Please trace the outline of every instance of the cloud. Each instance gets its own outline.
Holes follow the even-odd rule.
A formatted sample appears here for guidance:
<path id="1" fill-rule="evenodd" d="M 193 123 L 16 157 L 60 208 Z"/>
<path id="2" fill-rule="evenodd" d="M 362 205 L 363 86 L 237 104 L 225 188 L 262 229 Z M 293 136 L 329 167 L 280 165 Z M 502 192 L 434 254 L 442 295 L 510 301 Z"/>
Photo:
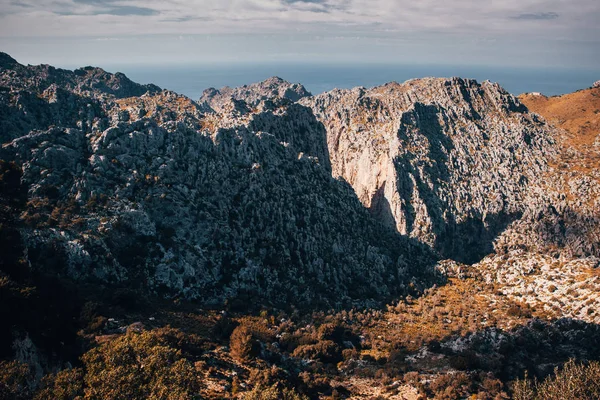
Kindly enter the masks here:
<path id="1" fill-rule="evenodd" d="M 536 49 L 542 57 L 562 58 L 571 62 L 579 58 L 567 55 L 580 48 L 587 64 L 592 65 L 600 58 L 600 0 L 505 0 L 501 2 L 480 2 L 475 6 L 472 0 L 263 0 L 0 0 L 0 47 L 20 49 L 17 38 L 37 38 L 38 43 L 61 39 L 86 38 L 90 39 L 110 37 L 128 38 L 145 36 L 152 37 L 150 50 L 158 55 L 166 50 L 153 45 L 160 35 L 165 46 L 173 46 L 170 37 L 197 37 L 196 44 L 210 42 L 204 38 L 226 37 L 217 45 L 197 52 L 205 57 L 220 58 L 226 51 L 234 60 L 240 52 L 256 53 L 255 59 L 277 58 L 289 54 L 305 54 L 316 59 L 334 59 L 342 52 L 362 61 L 387 58 L 410 59 L 415 55 L 427 53 L 427 62 L 436 57 L 444 62 L 449 57 L 469 55 L 477 62 L 483 59 L 479 54 L 490 55 L 485 62 L 497 53 L 499 61 L 515 59 L 519 63 Z M 126 48 L 124 39 L 117 45 L 123 45 L 125 54 L 136 50 L 135 46 Z M 520 50 L 519 54 L 509 57 L 506 48 Z M 248 38 L 274 38 L 267 40 L 244 41 Z M 191 57 L 195 49 L 182 50 Z M 235 43 L 245 43 L 237 48 Z"/>
<path id="2" fill-rule="evenodd" d="M 143 7 L 127 6 L 115 6 L 103 11 L 97 11 L 94 15 L 108 14 L 106 15 L 125 16 L 134 15 L 141 16 L 148 16 L 157 15 L 160 13 L 153 9 Z"/>
<path id="3" fill-rule="evenodd" d="M 73 15 L 102 15 L 125 16 L 149 16 L 158 15 L 159 13 L 156 9 L 140 6 L 131 5 L 121 0 L 73 0 L 73 7 L 65 8 L 65 6 L 54 11 L 55 14 L 64 16 Z"/>
<path id="4" fill-rule="evenodd" d="M 161 21 L 166 22 L 179 22 L 198 21 L 211 21 L 211 18 L 207 17 L 204 17 L 187 15 L 186 16 L 167 18 L 162 19 Z"/>
<path id="5" fill-rule="evenodd" d="M 12 0 L 14 1 L 10 1 L 10 5 L 17 7 L 30 8 L 34 7 L 30 4 L 25 3 L 20 1 L 18 1 Z"/>
<path id="6" fill-rule="evenodd" d="M 536 13 L 526 13 L 520 14 L 512 18 L 519 20 L 551 20 L 559 18 L 559 14 L 555 12 L 540 12 Z"/>
<path id="7" fill-rule="evenodd" d="M 100 5 L 113 4 L 119 2 L 119 0 L 73 0 L 74 3 L 86 4 L 95 5 Z"/>

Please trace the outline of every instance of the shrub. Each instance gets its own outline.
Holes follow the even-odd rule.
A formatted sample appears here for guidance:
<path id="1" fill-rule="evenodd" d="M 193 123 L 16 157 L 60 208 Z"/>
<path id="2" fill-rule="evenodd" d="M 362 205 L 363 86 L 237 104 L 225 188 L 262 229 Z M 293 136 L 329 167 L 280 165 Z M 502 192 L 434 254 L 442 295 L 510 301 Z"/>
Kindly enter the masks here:
<path id="1" fill-rule="evenodd" d="M 84 394 L 84 380 L 83 372 L 80 368 L 63 370 L 57 373 L 48 375 L 43 378 L 41 384 L 41 388 L 37 393 L 34 399 L 39 400 L 51 399 L 56 400 L 68 400 L 77 398 L 81 398 Z"/>
<path id="2" fill-rule="evenodd" d="M 575 399 L 583 400 L 600 399 L 600 362 L 592 362 L 588 364 L 578 364 L 573 360 L 569 360 L 562 369 L 556 368 L 553 376 L 547 377 L 543 382 L 539 383 L 536 381 L 532 382 L 525 377 L 525 379 L 516 381 L 513 387 L 513 396 L 515 400 L 552 400 Z"/>
<path id="3" fill-rule="evenodd" d="M 503 392 L 503 383 L 498 379 L 492 376 L 486 376 L 482 378 L 481 386 L 481 390 L 479 391 L 478 396 L 481 399 L 490 399 L 502 398 L 507 394 Z"/>
<path id="4" fill-rule="evenodd" d="M 530 308 L 529 305 L 525 304 L 514 304 L 508 308 L 507 313 L 508 316 L 520 318 L 530 318 L 532 317 L 532 313 Z"/>
<path id="5" fill-rule="evenodd" d="M 23 399 L 27 399 L 31 396 L 30 392 L 31 388 L 30 384 L 32 380 L 32 375 L 29 366 L 26 364 L 15 361 L 8 362 L 6 361 L 0 361 L 0 399 L 12 399 L 16 400 Z"/>
<path id="6" fill-rule="evenodd" d="M 287 380 L 286 372 L 280 368 L 274 365 L 273 364 L 270 368 L 262 366 L 258 368 L 253 368 L 250 372 L 248 382 L 255 386 L 265 387 L 269 387 L 279 382 Z"/>
<path id="7" fill-rule="evenodd" d="M 243 397 L 244 400 L 308 400 L 308 397 L 300 394 L 291 389 L 285 388 L 278 384 L 269 387 L 265 387 L 257 386 L 251 391 L 245 394 Z"/>
<path id="8" fill-rule="evenodd" d="M 317 360 L 327 363 L 336 363 L 342 360 L 342 355 L 341 348 L 335 343 L 329 340 L 325 340 L 313 345 L 303 345 L 298 347 L 293 351 L 292 355 L 299 358 Z"/>
<path id="9" fill-rule="evenodd" d="M 138 333 L 130 332 L 122 337 L 91 350 L 82 357 L 86 372 L 85 379 L 85 398 L 100 399 L 141 398 L 150 399 L 190 399 L 195 397 L 200 387 L 200 383 L 193 365 L 183 354 L 181 350 L 182 345 L 180 341 L 183 337 L 179 331 L 169 328 L 162 328 L 157 330 Z"/>
<path id="10" fill-rule="evenodd" d="M 331 340 L 337 343 L 341 343 L 343 341 L 346 334 L 346 330 L 341 326 L 334 323 L 325 323 L 318 328 L 317 335 L 317 339 L 322 340 Z"/>
<path id="11" fill-rule="evenodd" d="M 299 386 L 297 386 L 301 388 L 302 393 L 309 395 L 313 398 L 318 397 L 319 393 L 323 393 L 327 392 L 331 390 L 331 383 L 330 379 L 326 376 L 321 375 L 304 371 L 299 374 L 298 377 L 301 382 Z"/>
<path id="12" fill-rule="evenodd" d="M 260 350 L 260 344 L 254 338 L 249 328 L 244 325 L 240 325 L 233 330 L 230 339 L 230 349 L 231 355 L 239 361 L 246 361 L 257 356 Z"/>
<path id="13" fill-rule="evenodd" d="M 435 399 L 449 399 L 462 398 L 468 394 L 471 385 L 471 381 L 468 375 L 462 372 L 457 372 L 459 373 L 441 375 L 430 383 L 430 388 L 435 395 Z"/>

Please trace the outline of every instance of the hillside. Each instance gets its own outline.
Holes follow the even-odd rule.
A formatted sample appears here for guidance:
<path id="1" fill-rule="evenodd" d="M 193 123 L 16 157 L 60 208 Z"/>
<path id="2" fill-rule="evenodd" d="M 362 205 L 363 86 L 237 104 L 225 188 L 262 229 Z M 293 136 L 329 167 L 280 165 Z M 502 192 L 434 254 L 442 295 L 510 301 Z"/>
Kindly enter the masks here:
<path id="1" fill-rule="evenodd" d="M 593 145 L 600 131 L 600 87 L 595 87 L 560 96 L 547 97 L 543 95 L 521 94 L 519 98 L 531 111 L 541 115 L 549 121 L 558 127 L 567 130 L 573 137 L 573 144 L 580 144 L 583 146 Z"/>
<path id="2" fill-rule="evenodd" d="M 519 98 L 530 110 L 542 116 L 553 125 L 566 131 L 561 137 L 563 146 L 567 148 L 571 147 L 581 154 L 581 158 L 574 160 L 569 160 L 567 156 L 563 161 L 572 168 L 576 168 L 584 171 L 591 172 L 598 169 L 600 162 L 600 87 L 581 90 L 573 93 L 560 96 L 548 97 L 541 95 L 522 94 Z"/>
<path id="3" fill-rule="evenodd" d="M 600 360 L 600 274 L 600 180 L 594 164 L 600 150 L 591 140 L 597 118 L 580 125 L 593 111 L 598 88 L 552 99 L 513 96 L 495 83 L 458 78 L 432 78 L 312 95 L 301 85 L 275 78 L 238 88 L 208 89 L 198 101 L 152 85 L 139 85 L 122 74 L 91 67 L 68 71 L 46 66 L 23 66 L 4 53 L 0 54 L 0 319 L 0 398 L 166 398 L 327 399 L 336 398 L 463 398 L 500 399 L 518 395 L 525 372 L 542 380 L 562 365 L 586 369 L 580 379 L 595 379 L 593 360 Z"/>

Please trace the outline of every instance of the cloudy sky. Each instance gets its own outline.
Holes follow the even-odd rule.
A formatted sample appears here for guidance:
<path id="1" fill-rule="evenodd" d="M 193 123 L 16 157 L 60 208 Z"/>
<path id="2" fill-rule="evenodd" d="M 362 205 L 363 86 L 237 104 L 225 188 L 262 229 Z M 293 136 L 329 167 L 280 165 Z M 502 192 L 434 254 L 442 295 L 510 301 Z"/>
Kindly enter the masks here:
<path id="1" fill-rule="evenodd" d="M 105 0 L 0 0 L 0 51 L 5 51 L 24 63 L 50 63 L 60 66 L 142 64 L 183 64 L 236 62 L 379 63 L 520 66 L 548 66 L 595 69 L 600 65 L 600 0 L 506 0 L 502 1 L 444 0 Z"/>

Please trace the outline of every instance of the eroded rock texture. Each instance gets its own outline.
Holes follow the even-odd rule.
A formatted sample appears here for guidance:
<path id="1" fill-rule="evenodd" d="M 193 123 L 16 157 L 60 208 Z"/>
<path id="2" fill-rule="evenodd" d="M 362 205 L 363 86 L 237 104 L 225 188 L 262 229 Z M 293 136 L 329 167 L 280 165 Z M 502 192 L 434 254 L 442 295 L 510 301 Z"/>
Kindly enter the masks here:
<path id="1" fill-rule="evenodd" d="M 525 198 L 557 152 L 552 129 L 496 84 L 455 78 L 451 79 L 425 79 L 409 81 L 403 84 L 392 83 L 372 89 L 337 90 L 301 101 L 309 105 L 326 128 L 334 176 L 340 176 L 352 185 L 362 203 L 379 219 L 399 232 L 427 244 L 444 256 L 467 262 L 476 261 L 493 250 L 492 241 L 507 225 L 521 216 L 526 209 Z"/>
<path id="2" fill-rule="evenodd" d="M 18 123 L 26 117 L 25 133 L 6 127 L 1 157 L 21 164 L 29 201 L 21 217 L 24 224 L 23 235 L 31 262 L 41 264 L 50 257 L 55 272 L 76 279 L 137 287 L 159 293 L 218 303 L 231 299 L 257 298 L 279 304 L 348 304 L 351 300 L 380 299 L 406 292 L 409 282 L 429 268 L 434 259 L 428 248 L 385 227 L 369 215 L 347 183 L 332 178 L 325 130 L 308 107 L 292 102 L 287 89 L 264 101 L 263 96 L 251 105 L 236 99 L 221 99 L 218 106 L 196 103 L 183 96 L 150 87 L 140 96 L 135 86 L 134 97 L 117 96 L 113 81 L 120 78 L 94 69 L 94 76 L 104 77 L 85 93 L 80 89 L 90 74 L 59 72 L 69 84 L 28 84 L 28 78 L 48 68 L 12 65 L 2 70 L 4 124 Z M 36 109 L 50 110 L 38 118 L 23 110 L 19 100 L 25 95 L 36 99 Z M 59 96 L 46 95 L 49 91 L 64 93 Z"/>
<path id="3" fill-rule="evenodd" d="M 596 170 L 568 167 L 581 151 L 565 143 L 562 131 L 551 126 L 496 84 L 460 79 L 421 79 L 369 89 L 337 90 L 313 97 L 301 86 L 277 78 L 236 89 L 207 90 L 199 102 L 155 86 L 135 84 L 121 74 L 112 74 L 90 67 L 70 72 L 46 66 L 23 66 L 4 54 L 0 58 L 0 158 L 20 164 L 28 200 L 19 217 L 29 262 L 76 280 L 134 287 L 147 292 L 201 300 L 208 303 L 253 299 L 278 304 L 337 306 L 370 299 L 384 300 L 424 285 L 437 257 L 472 263 L 493 252 L 523 251 L 555 254 L 563 259 L 599 256 L 598 179 Z"/>

